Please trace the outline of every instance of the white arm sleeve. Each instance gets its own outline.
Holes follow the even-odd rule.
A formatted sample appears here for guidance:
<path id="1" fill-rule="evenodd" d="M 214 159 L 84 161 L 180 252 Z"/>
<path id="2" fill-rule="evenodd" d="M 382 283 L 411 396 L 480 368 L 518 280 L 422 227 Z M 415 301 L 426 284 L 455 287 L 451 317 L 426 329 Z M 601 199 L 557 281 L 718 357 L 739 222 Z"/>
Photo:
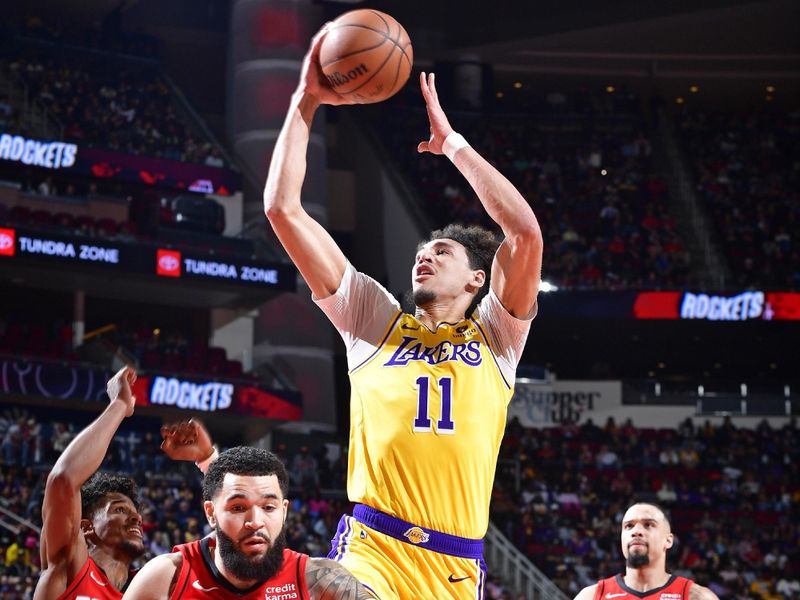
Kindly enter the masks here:
<path id="1" fill-rule="evenodd" d="M 392 319 L 401 312 L 400 304 L 387 290 L 371 277 L 359 272 L 348 262 L 346 269 L 339 287 L 335 293 L 323 299 L 313 298 L 314 302 L 319 306 L 339 332 L 346 346 L 349 368 L 353 368 L 371 355 L 380 344 Z"/>
<path id="2" fill-rule="evenodd" d="M 520 361 L 532 321 L 538 310 L 538 301 L 534 306 L 529 315 L 522 319 L 515 318 L 505 309 L 491 287 L 488 293 L 479 304 L 476 311 L 477 318 L 484 327 L 490 346 L 495 354 L 506 381 L 514 382 L 516 369 Z"/>

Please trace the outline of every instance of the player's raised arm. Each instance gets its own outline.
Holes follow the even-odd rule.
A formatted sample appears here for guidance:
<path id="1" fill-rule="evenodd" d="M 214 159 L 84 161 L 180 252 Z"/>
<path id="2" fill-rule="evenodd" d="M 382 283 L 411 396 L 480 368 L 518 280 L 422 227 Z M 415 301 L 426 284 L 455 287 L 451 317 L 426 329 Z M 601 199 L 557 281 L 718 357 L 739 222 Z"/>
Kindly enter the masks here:
<path id="1" fill-rule="evenodd" d="M 42 509 L 43 519 L 42 539 L 46 541 L 42 546 L 42 567 L 45 571 L 37 589 L 37 598 L 51 597 L 46 591 L 51 586 L 54 591 L 61 585 L 61 593 L 68 578 L 73 576 L 86 560 L 88 553 L 81 528 L 81 487 L 101 465 L 113 437 L 123 419 L 133 414 L 135 401 L 131 388 L 136 379 L 136 373 L 131 367 L 124 367 L 106 384 L 110 402 L 103 413 L 71 442 L 57 460 L 47 479 Z"/>
<path id="2" fill-rule="evenodd" d="M 345 104 L 350 103 L 327 87 L 318 62 L 320 44 L 326 32 L 325 27 L 314 37 L 309 51 L 304 60 L 300 83 L 291 100 L 287 116 L 275 145 L 264 192 L 264 207 L 267 218 L 281 243 L 316 297 L 321 298 L 333 294 L 339 287 L 346 265 L 346 258 L 328 232 L 304 210 L 301 204 L 301 190 L 306 172 L 306 156 L 312 122 L 317 109 L 322 104 Z"/>
<path id="3" fill-rule="evenodd" d="M 311 600 L 372 600 L 373 596 L 360 584 L 350 572 L 337 562 L 327 559 L 314 559 L 307 560 L 305 575 L 308 589 Z"/>
<path id="4" fill-rule="evenodd" d="M 541 231 L 537 220 L 530 206 L 513 184 L 466 143 L 462 137 L 454 132 L 439 102 L 433 74 L 426 75 L 423 71 L 420 76 L 420 83 L 430 122 L 430 139 L 419 144 L 418 151 L 447 155 L 471 185 L 488 214 L 502 229 L 505 239 L 496 253 L 492 270 L 492 288 L 506 309 L 513 315 L 521 318 L 529 314 L 536 300 L 541 274 L 543 244 Z"/>

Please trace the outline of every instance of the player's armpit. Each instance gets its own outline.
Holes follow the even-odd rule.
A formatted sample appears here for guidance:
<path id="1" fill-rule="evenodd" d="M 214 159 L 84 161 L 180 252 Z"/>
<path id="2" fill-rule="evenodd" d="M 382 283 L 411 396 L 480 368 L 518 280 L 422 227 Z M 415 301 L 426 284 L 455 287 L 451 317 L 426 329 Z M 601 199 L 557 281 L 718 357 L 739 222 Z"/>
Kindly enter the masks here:
<path id="1" fill-rule="evenodd" d="M 306 581 L 311 600 L 374 600 L 372 595 L 360 584 L 350 572 L 337 562 L 327 559 L 308 559 L 306 567 Z"/>
<path id="2" fill-rule="evenodd" d="M 177 582 L 181 569 L 183 558 L 180 552 L 157 556 L 151 560 L 136 574 L 124 595 L 122 599 L 147 600 L 167 600 L 171 595 Z"/>
<path id="3" fill-rule="evenodd" d="M 593 600 L 596 590 L 597 584 L 588 586 L 581 590 L 578 594 L 573 600 Z"/>
<path id="4" fill-rule="evenodd" d="M 695 584 L 694 583 L 690 589 L 689 600 L 719 600 L 718 596 L 708 588 Z"/>

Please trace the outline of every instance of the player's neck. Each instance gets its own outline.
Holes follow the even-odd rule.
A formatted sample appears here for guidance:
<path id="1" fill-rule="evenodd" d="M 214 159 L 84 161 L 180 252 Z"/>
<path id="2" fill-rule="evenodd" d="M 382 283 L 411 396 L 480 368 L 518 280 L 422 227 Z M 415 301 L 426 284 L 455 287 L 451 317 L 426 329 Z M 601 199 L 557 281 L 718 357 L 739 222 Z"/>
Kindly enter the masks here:
<path id="1" fill-rule="evenodd" d="M 456 324 L 465 318 L 465 308 L 458 303 L 448 303 L 450 304 L 439 303 L 434 301 L 424 306 L 417 306 L 415 313 L 416 318 L 431 331 L 435 331 L 438 325 L 442 323 Z"/>
<path id="2" fill-rule="evenodd" d="M 632 589 L 637 591 L 642 592 L 658 588 L 666 584 L 670 577 L 670 574 L 666 572 L 663 565 L 657 566 L 653 565 L 640 568 L 633 568 L 627 567 L 624 579 L 626 585 Z"/>
<path id="3" fill-rule="evenodd" d="M 107 578 L 115 588 L 121 591 L 127 582 L 130 574 L 130 565 L 132 561 L 130 558 L 126 557 L 121 558 L 115 557 L 104 550 L 99 548 L 95 548 L 90 551 L 90 556 L 95 563 L 103 572 Z"/>

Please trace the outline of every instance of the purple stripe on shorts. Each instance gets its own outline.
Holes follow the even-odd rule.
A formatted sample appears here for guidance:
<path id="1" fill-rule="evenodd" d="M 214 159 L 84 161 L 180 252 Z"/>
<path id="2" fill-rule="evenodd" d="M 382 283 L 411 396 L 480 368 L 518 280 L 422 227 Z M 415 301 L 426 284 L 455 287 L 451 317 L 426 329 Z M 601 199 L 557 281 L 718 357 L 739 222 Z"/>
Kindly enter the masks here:
<path id="1" fill-rule="evenodd" d="M 348 514 L 341 517 L 338 526 L 337 531 L 331 542 L 331 549 L 327 557 L 330 559 L 339 561 L 343 557 L 345 548 L 347 544 L 350 531 L 350 523 L 348 519 Z M 341 552 L 339 548 L 340 543 L 342 545 Z"/>
<path id="2" fill-rule="evenodd" d="M 356 520 L 375 530 L 399 540 L 423 548 L 444 554 L 473 559 L 482 559 L 483 553 L 483 540 L 464 538 L 421 527 L 407 522 L 362 504 L 356 504 L 353 513 Z"/>

